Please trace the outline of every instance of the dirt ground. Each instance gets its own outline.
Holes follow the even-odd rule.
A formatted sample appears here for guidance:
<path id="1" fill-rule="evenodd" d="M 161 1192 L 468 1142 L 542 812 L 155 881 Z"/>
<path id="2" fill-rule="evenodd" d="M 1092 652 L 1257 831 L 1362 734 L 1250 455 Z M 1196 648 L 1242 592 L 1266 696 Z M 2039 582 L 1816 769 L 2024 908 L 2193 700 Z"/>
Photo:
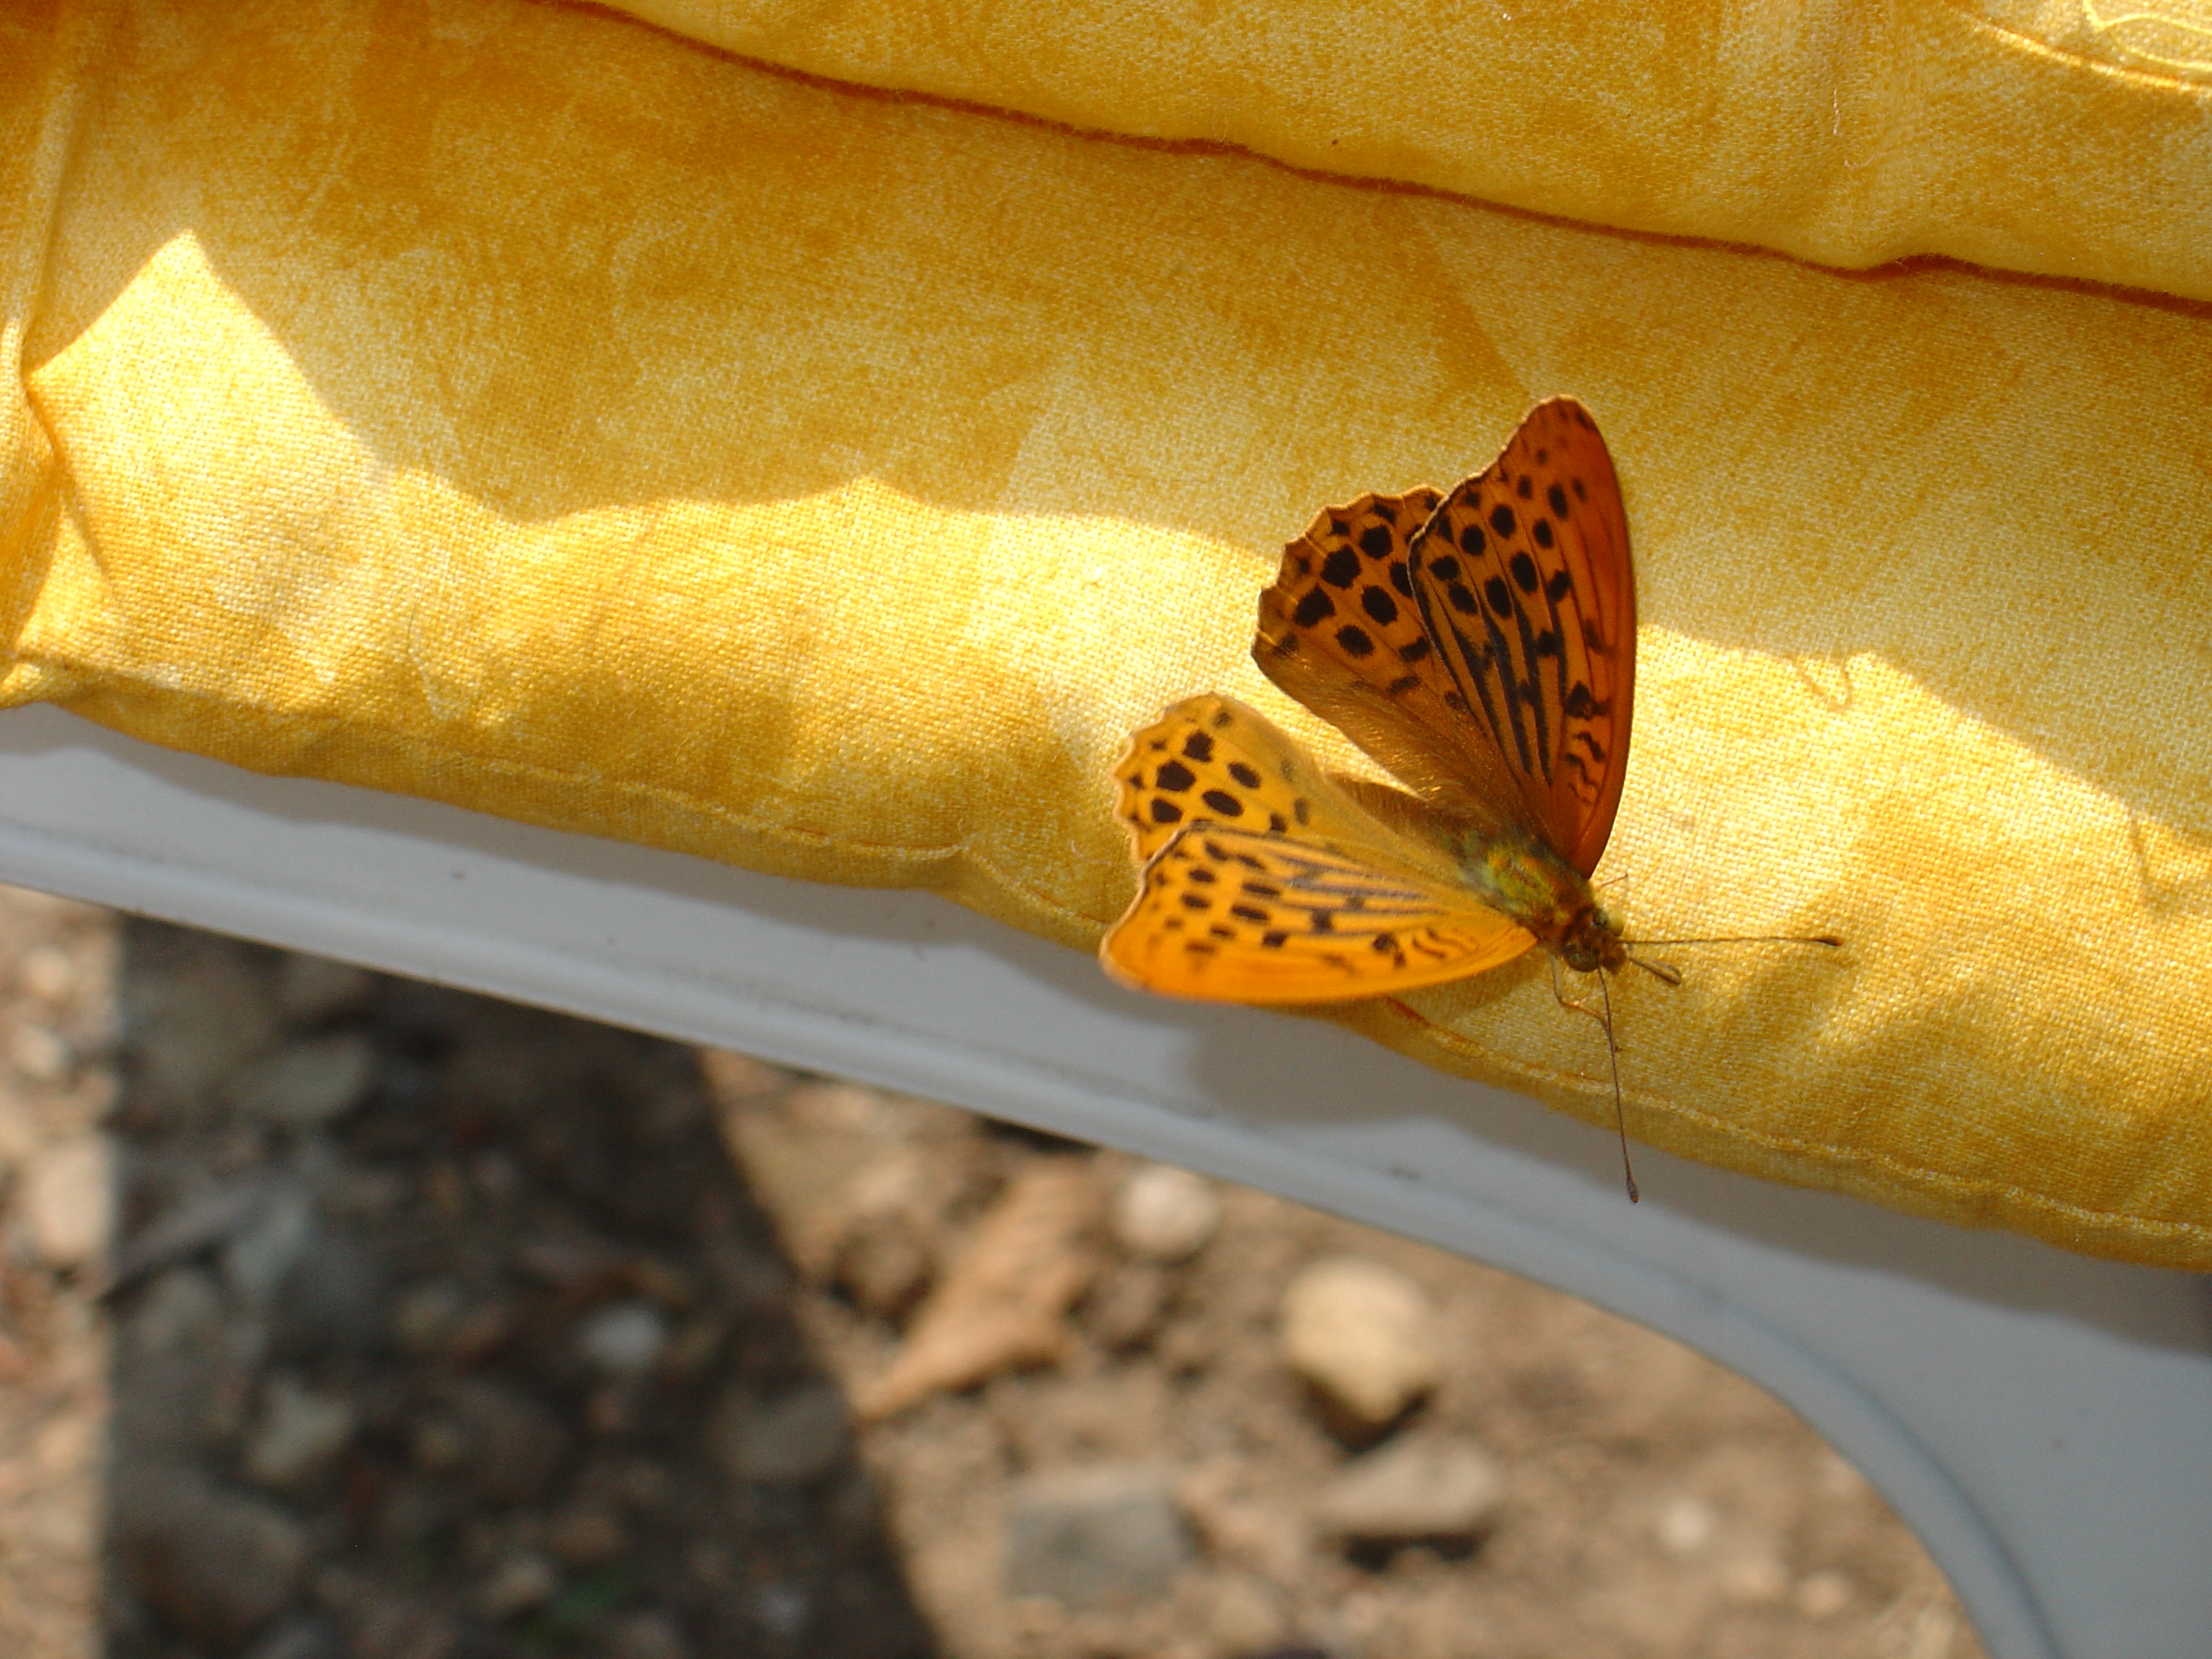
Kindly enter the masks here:
<path id="1" fill-rule="evenodd" d="M 449 1659 L 459 1656 L 852 1656 L 852 1659 L 1552 1659 L 1555 1655 L 1978 1659 L 1979 1649 L 1936 1569 L 1854 1471 L 1771 1397 L 1671 1342 L 1547 1290 L 1255 1192 L 1214 1186 L 953 1110 L 447 991 L 0 889 L 0 1651 L 29 1659 Z M 1298 1319 L 1332 1272 L 1401 1321 Z"/>

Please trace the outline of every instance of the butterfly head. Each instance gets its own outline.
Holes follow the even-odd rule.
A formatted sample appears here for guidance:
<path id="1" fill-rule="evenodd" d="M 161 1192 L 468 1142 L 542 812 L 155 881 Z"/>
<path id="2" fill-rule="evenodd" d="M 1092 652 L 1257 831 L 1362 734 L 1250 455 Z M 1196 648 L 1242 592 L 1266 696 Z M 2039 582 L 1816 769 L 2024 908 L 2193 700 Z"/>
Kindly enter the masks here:
<path id="1" fill-rule="evenodd" d="M 1558 941 L 1544 940 L 1567 967 L 1578 973 L 1617 972 L 1628 960 L 1627 948 L 1623 938 L 1623 922 L 1617 911 L 1593 901 L 1586 910 L 1571 914 Z"/>

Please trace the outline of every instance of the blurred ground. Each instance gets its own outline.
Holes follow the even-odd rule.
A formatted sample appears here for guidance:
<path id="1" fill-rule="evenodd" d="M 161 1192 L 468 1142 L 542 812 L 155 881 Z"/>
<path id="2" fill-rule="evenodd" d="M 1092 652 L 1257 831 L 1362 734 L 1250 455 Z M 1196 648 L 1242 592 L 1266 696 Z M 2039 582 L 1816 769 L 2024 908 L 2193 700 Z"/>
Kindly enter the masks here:
<path id="1" fill-rule="evenodd" d="M 28 1659 L 425 1659 L 579 1654 L 632 1659 L 803 1655 L 960 1659 L 1553 1659 L 1556 1655 L 1978 1659 L 1980 1651 L 1933 1565 L 1856 1474 L 1765 1395 L 1660 1337 L 1510 1277 L 1278 1200 L 897 1097 L 438 989 L 0 890 L 0 1652 Z"/>

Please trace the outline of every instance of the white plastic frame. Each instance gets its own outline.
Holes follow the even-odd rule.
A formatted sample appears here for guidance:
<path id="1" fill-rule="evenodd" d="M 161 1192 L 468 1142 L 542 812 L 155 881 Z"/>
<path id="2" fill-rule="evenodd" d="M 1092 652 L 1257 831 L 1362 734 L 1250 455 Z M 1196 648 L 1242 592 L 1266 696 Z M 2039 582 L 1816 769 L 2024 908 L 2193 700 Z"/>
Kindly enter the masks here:
<path id="1" fill-rule="evenodd" d="M 1838 1197 L 1766 1184 L 1642 1151 L 1643 1205 L 1624 1202 L 1612 1138 L 1514 1097 L 1449 1079 L 1328 1026 L 1249 1011 L 1177 1004 L 1121 992 L 1086 957 L 1024 937 L 927 894 L 815 886 L 343 786 L 264 777 L 128 740 L 52 708 L 0 714 L 0 879 L 950 1100 L 1035 1127 L 1191 1166 L 1424 1239 L 1564 1289 L 1680 1339 L 1774 1391 L 1824 1432 L 1885 1494 L 1948 1572 L 1993 1659 L 2194 1659 L 2212 1652 L 2212 1323 L 2198 1279 L 2073 1256 L 2017 1237 L 1954 1230 Z"/>

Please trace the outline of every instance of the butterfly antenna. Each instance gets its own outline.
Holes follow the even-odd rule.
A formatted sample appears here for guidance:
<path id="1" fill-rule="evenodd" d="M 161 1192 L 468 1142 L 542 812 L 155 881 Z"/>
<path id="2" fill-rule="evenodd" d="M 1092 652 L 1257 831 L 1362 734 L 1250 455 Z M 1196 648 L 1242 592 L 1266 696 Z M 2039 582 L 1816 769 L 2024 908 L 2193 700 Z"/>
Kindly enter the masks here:
<path id="1" fill-rule="evenodd" d="M 1640 1201 L 1640 1193 L 1633 1175 L 1625 1125 L 1625 1114 L 1618 1060 L 1618 1049 L 1613 1033 L 1609 986 L 1606 975 L 1600 974 L 1598 981 L 1605 1005 L 1605 1027 L 1616 1108 L 1616 1125 L 1620 1140 L 1626 1193 L 1632 1205 Z"/>
<path id="2" fill-rule="evenodd" d="M 1844 942 L 1836 935 L 1822 934 L 1809 936 L 1720 936 L 1705 938 L 1650 939 L 1641 939 L 1632 941 L 1638 945 L 1658 946 L 1765 944 L 1802 945 L 1840 949 Z"/>

